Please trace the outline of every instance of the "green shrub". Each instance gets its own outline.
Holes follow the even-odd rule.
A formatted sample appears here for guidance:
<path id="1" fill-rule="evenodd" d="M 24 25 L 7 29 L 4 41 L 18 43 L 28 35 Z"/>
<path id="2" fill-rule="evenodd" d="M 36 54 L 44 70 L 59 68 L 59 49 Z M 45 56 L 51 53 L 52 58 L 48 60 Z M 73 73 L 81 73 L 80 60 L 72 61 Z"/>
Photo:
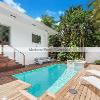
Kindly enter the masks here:
<path id="1" fill-rule="evenodd" d="M 96 60 L 95 63 L 95 64 L 100 65 L 100 60 Z"/>
<path id="2" fill-rule="evenodd" d="M 61 61 L 66 61 L 67 59 L 67 52 L 61 52 L 59 53 L 58 54 L 58 59 Z"/>
<path id="3" fill-rule="evenodd" d="M 70 60 L 79 59 L 80 57 L 80 53 L 78 52 L 60 52 L 60 54 L 59 52 L 57 56 L 60 61 L 65 61 Z"/>
<path id="4" fill-rule="evenodd" d="M 67 59 L 72 60 L 76 59 L 80 59 L 80 53 L 78 52 L 68 52 L 67 55 Z"/>

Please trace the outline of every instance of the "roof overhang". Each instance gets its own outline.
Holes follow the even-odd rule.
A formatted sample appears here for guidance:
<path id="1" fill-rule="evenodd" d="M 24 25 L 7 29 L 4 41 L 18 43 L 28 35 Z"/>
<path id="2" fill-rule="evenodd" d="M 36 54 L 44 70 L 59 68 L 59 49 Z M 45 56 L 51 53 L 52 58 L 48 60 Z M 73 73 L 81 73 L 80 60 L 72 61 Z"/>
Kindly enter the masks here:
<path id="1" fill-rule="evenodd" d="M 27 15 L 24 13 L 22 13 L 18 11 L 15 9 L 14 9 L 8 5 L 2 2 L 0 2 L 0 13 L 1 13 L 9 17 L 12 17 L 10 16 L 11 14 L 13 18 L 13 14 L 15 17 L 17 22 L 23 23 L 24 24 L 28 26 L 33 28 L 33 27 L 38 29 L 38 28 L 46 32 L 50 35 L 57 34 L 58 32 L 47 26 L 43 23 L 35 20 L 31 17 Z"/>

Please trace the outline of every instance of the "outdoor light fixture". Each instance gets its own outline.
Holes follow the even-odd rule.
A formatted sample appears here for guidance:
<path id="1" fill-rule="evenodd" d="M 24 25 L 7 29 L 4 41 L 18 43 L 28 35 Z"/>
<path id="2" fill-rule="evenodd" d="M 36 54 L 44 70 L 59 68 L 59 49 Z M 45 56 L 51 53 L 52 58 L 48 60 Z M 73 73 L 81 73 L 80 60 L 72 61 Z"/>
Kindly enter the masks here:
<path id="1" fill-rule="evenodd" d="M 11 17 L 16 18 L 16 16 L 11 14 L 10 15 Z"/>
<path id="2" fill-rule="evenodd" d="M 35 26 L 37 25 L 33 24 L 31 25 Z"/>
<path id="3" fill-rule="evenodd" d="M 69 89 L 69 92 L 72 94 L 77 94 L 77 90 L 73 89 Z"/>
<path id="4" fill-rule="evenodd" d="M 47 32 L 48 32 L 48 30 L 44 30 Z"/>

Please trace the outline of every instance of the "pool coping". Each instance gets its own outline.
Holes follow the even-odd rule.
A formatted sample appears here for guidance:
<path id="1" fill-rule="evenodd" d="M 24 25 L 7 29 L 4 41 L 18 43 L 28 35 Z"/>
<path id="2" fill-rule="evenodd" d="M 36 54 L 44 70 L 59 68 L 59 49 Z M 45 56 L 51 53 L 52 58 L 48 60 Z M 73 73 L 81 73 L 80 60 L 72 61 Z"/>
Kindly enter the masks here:
<path id="1" fill-rule="evenodd" d="M 58 90 L 56 93 L 52 93 L 48 91 L 49 88 L 51 87 L 48 88 L 47 91 L 45 91 L 45 93 L 38 97 L 37 97 L 27 92 L 26 90 L 24 92 L 21 93 L 25 93 L 26 96 L 28 96 L 29 95 L 29 97 L 34 98 L 34 100 L 40 99 L 39 100 L 41 100 L 42 97 L 46 94 L 54 98 L 56 97 L 56 95 L 60 90 L 62 90 L 63 87 L 70 81 L 71 81 L 81 70 L 75 74 L 70 80 L 64 84 L 64 86 L 61 87 L 61 89 Z M 34 69 L 29 71 L 40 70 L 42 68 Z M 13 76 L 17 74 L 14 74 L 12 75 L 14 78 L 17 79 L 16 77 Z M 23 81 L 23 83 L 26 83 L 29 84 L 29 83 Z M 46 68 L 49 67 L 48 65 Z M 28 72 L 28 71 L 25 71 L 25 72 Z M 24 73 L 24 72 L 21 72 L 21 73 Z M 63 62 L 62 64 L 64 64 Z M 19 72 L 18 74 L 20 74 Z M 59 79 L 59 78 L 56 81 Z M 20 81 L 19 79 L 18 80 Z M 51 86 L 52 87 L 52 85 Z M 59 63 L 58 63 L 59 64 Z M 61 64 L 61 63 L 60 64 Z M 43 67 L 42 67 L 43 68 Z M 25 92 L 26 91 L 26 92 Z M 33 99 L 32 100 L 33 100 Z"/>
<path id="2" fill-rule="evenodd" d="M 66 83 L 65 81 L 61 87 L 61 85 L 57 87 L 59 87 L 59 88 L 54 94 L 51 90 L 53 89 L 50 90 L 50 88 L 54 87 L 55 88 L 54 84 L 59 83 L 57 84 L 62 84 L 60 83 L 59 82 L 59 81 L 63 76 L 62 77 L 63 73 L 52 85 L 52 86 L 47 89 L 47 93 L 51 93 L 51 95 L 54 95 L 60 91 L 74 76 L 75 78 L 75 74 L 76 76 L 79 71 L 73 71 L 76 73 L 69 78 L 71 79 L 66 80 Z M 66 69 L 64 72 L 66 73 Z M 65 75 L 64 77 L 66 77 Z M 61 81 L 63 81 L 62 79 Z M 65 79 L 64 78 L 64 80 L 65 80 Z"/>
<path id="3" fill-rule="evenodd" d="M 26 91 L 27 87 L 26 89 L 21 89 L 18 91 L 30 100 L 37 100 L 38 98 L 33 95 L 32 95 Z M 21 80 L 15 80 L 18 82 L 28 86 L 28 88 L 31 87 L 31 84 L 28 83 Z"/>
<path id="4" fill-rule="evenodd" d="M 29 95 L 29 97 L 33 97 L 34 98 L 34 100 L 38 100 L 39 99 L 40 100 L 40 99 L 46 93 L 54 98 L 55 98 L 55 94 L 57 94 L 55 93 L 55 94 L 54 93 L 51 93 L 47 91 L 44 92 L 44 94 L 41 95 L 41 96 L 37 97 L 27 92 L 26 90 L 22 91 L 22 93 L 25 93 L 26 96 Z M 24 83 L 24 84 L 29 84 L 30 83 L 24 82 L 25 81 L 19 80 L 18 78 L 15 77 L 15 75 L 17 75 L 17 74 L 14 74 L 11 76 L 19 81 L 21 81 L 22 83 Z M 46 67 L 47 68 L 50 67 L 51 65 L 50 66 L 48 65 L 48 66 L 45 66 L 41 68 L 30 70 L 29 71 L 35 71 L 35 70 L 39 70 Z M 64 64 L 65 65 L 65 63 L 54 63 L 53 65 L 55 65 L 55 64 Z M 25 71 L 25 72 L 18 73 L 18 74 L 25 73 L 25 72 L 28 72 L 28 71 Z M 49 88 L 52 87 L 52 85 L 47 89 L 48 90 Z M 54 83 L 59 79 L 59 78 Z M 32 85 L 30 84 L 30 85 Z M 30 86 L 31 87 L 31 86 Z M 61 90 L 61 89 L 60 90 Z M 26 92 L 25 92 L 26 91 Z M 33 99 L 32 100 L 33 100 Z"/>
<path id="5" fill-rule="evenodd" d="M 47 91 L 40 97 L 40 100 L 42 100 L 43 97 L 47 95 L 53 98 L 54 100 L 59 93 L 60 91 L 63 91 L 66 85 L 67 85 L 72 82 L 71 82 L 73 79 L 76 78 L 78 74 L 82 73 L 85 69 L 82 69 L 73 76 L 67 83 L 58 91 L 56 93 L 52 93 Z M 67 83 L 68 83 L 68 84 Z"/>
<path id="6" fill-rule="evenodd" d="M 29 100 L 37 100 L 38 98 L 32 95 L 25 90 L 19 90 L 19 92 L 23 94 L 25 97 L 29 98 Z"/>

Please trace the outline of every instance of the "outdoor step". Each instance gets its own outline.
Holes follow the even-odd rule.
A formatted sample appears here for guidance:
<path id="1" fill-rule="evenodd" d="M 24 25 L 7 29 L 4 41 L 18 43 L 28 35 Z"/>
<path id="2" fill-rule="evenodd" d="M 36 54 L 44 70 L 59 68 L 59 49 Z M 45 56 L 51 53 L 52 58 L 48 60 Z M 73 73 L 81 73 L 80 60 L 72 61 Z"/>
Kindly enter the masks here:
<path id="1" fill-rule="evenodd" d="M 4 56 L 0 54 L 0 72 L 10 70 L 21 68 L 23 67 L 23 66 L 14 60 L 10 59 L 9 58 Z"/>
<path id="2" fill-rule="evenodd" d="M 7 64 L 5 63 L 0 63 L 0 68 L 7 66 Z"/>
<path id="3" fill-rule="evenodd" d="M 8 62 L 4 63 L 6 62 L 1 62 L 0 65 L 0 67 L 4 67 L 11 66 L 15 66 L 17 64 L 14 62 Z"/>
<path id="4" fill-rule="evenodd" d="M 3 57 L 1 58 L 0 59 L 10 59 L 8 58 Z"/>
<path id="5" fill-rule="evenodd" d="M 0 59 L 0 63 L 3 62 L 9 62 L 11 60 L 7 59 Z"/>
<path id="6" fill-rule="evenodd" d="M 4 55 L 0 54 L 0 57 Z"/>
<path id="7" fill-rule="evenodd" d="M 16 66 L 16 64 L 14 63 L 9 63 L 8 62 L 7 67 L 12 66 Z"/>
<path id="8" fill-rule="evenodd" d="M 19 65 L 7 66 L 0 67 L 0 72 L 9 71 L 9 70 L 13 70 L 21 68 L 23 68 L 23 67 L 20 63 Z"/>
<path id="9" fill-rule="evenodd" d="M 7 59 L 0 59 L 0 63 L 8 63 L 12 62 L 13 64 L 13 62 L 17 63 L 13 60 Z"/>
<path id="10" fill-rule="evenodd" d="M 4 55 L 0 55 L 0 58 L 8 58 L 8 57 Z"/>

